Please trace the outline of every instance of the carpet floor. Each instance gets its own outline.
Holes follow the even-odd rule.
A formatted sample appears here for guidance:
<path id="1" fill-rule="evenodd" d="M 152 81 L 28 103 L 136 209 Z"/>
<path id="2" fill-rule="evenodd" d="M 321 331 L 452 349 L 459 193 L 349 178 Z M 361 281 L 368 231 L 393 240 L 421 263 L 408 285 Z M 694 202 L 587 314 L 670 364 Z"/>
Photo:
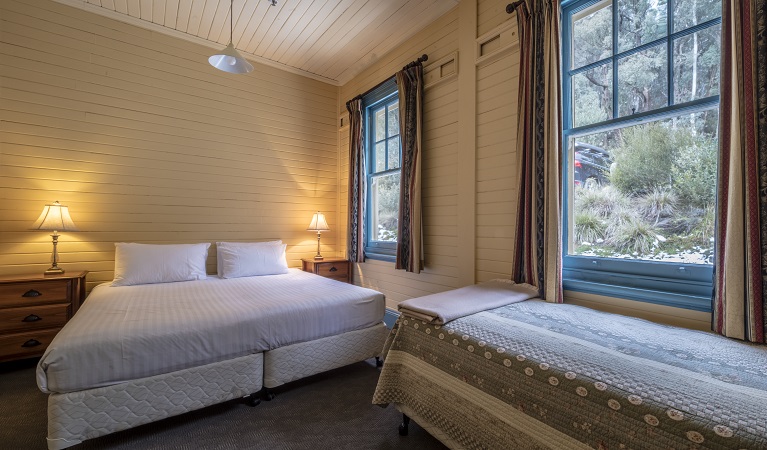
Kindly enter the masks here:
<path id="1" fill-rule="evenodd" d="M 400 437 L 397 429 L 402 417 L 393 406 L 382 408 L 370 404 L 379 373 L 372 360 L 351 365 L 291 383 L 275 389 L 276 399 L 251 408 L 235 400 L 84 442 L 72 449 L 285 449 L 440 449 L 446 448 L 412 421 L 409 436 Z M 47 396 L 38 390 L 35 381 L 35 359 L 0 364 L 0 449 L 46 449 L 46 414 Z"/>

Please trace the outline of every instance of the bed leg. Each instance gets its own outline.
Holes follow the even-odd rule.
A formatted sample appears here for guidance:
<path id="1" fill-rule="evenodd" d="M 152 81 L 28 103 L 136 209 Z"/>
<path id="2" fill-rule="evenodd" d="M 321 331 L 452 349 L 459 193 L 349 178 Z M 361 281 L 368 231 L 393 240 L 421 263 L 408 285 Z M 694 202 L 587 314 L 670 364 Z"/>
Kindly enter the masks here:
<path id="1" fill-rule="evenodd" d="M 254 407 L 260 404 L 261 400 L 258 396 L 258 393 L 253 393 L 255 394 L 250 394 L 244 397 L 243 399 L 246 405 L 252 407 Z"/>
<path id="2" fill-rule="evenodd" d="M 383 360 L 379 357 L 381 356 L 377 356 L 375 357 L 376 363 L 376 367 L 382 367 L 383 365 Z"/>
<path id="3" fill-rule="evenodd" d="M 275 398 L 275 394 L 273 392 L 270 388 L 264 387 L 261 392 L 261 396 L 263 400 L 267 401 L 271 401 Z"/>
<path id="4" fill-rule="evenodd" d="M 399 426 L 399 435 L 402 436 L 407 436 L 409 429 L 408 431 L 409 424 L 411 419 L 406 415 L 402 413 L 403 420 L 401 424 Z"/>

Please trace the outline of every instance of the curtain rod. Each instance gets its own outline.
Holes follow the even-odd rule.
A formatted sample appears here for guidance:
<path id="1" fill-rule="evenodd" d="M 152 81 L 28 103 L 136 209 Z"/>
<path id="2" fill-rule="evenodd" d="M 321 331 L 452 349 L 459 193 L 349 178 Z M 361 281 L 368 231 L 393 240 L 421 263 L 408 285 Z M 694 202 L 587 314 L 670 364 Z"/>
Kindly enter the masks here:
<path id="1" fill-rule="evenodd" d="M 356 96 L 346 102 L 347 109 L 349 108 L 349 104 L 353 101 L 357 99 L 361 98 L 378 88 L 387 82 L 395 76 L 393 75 L 374 86 L 363 93 Z M 428 60 L 428 54 L 423 54 L 422 56 L 404 66 L 402 70 L 405 70 L 414 66 L 417 64 L 422 63 Z"/>
<path id="2" fill-rule="evenodd" d="M 525 3 L 525 0 L 518 0 L 518 1 L 511 3 L 506 6 L 506 12 L 509 14 L 513 13 L 517 8 Z"/>

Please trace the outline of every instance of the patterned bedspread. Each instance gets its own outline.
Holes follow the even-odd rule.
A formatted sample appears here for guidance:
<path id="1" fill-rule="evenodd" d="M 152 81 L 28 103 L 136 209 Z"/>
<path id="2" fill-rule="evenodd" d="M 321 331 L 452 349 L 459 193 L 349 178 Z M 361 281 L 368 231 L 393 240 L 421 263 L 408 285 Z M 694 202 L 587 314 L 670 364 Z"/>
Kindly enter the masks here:
<path id="1" fill-rule="evenodd" d="M 460 318 L 440 327 L 402 314 L 385 344 L 385 362 L 372 403 L 382 405 L 394 403 L 452 448 L 546 449 L 767 449 L 767 347 L 741 343 L 713 334 L 665 326 L 638 319 L 599 312 L 581 307 L 530 300 Z"/>

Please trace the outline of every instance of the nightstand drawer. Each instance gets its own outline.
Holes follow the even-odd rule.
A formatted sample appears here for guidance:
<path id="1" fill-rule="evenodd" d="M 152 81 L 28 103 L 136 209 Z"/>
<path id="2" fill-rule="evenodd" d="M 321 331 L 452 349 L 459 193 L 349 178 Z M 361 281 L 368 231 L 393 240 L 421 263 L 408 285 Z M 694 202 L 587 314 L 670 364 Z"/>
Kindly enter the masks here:
<path id="1" fill-rule="evenodd" d="M 69 316 L 70 304 L 65 302 L 64 304 L 42 305 L 18 308 L 0 309 L 0 332 L 10 332 L 14 331 L 21 332 L 45 328 L 58 328 L 63 326 L 66 322 Z"/>
<path id="2" fill-rule="evenodd" d="M 0 360 L 13 359 L 42 355 L 45 349 L 50 343 L 61 328 L 50 329 L 0 336 Z"/>
<path id="3" fill-rule="evenodd" d="M 321 276 L 331 278 L 335 278 L 344 280 L 348 279 L 348 269 L 349 263 L 344 261 L 345 262 L 335 262 L 319 263 L 315 263 L 316 269 L 316 273 Z"/>
<path id="4" fill-rule="evenodd" d="M 68 295 L 69 287 L 69 280 L 65 279 L 47 281 L 33 281 L 17 283 L 9 283 L 0 285 L 0 306 L 21 306 L 29 304 L 42 304 L 64 302 L 69 301 Z"/>

